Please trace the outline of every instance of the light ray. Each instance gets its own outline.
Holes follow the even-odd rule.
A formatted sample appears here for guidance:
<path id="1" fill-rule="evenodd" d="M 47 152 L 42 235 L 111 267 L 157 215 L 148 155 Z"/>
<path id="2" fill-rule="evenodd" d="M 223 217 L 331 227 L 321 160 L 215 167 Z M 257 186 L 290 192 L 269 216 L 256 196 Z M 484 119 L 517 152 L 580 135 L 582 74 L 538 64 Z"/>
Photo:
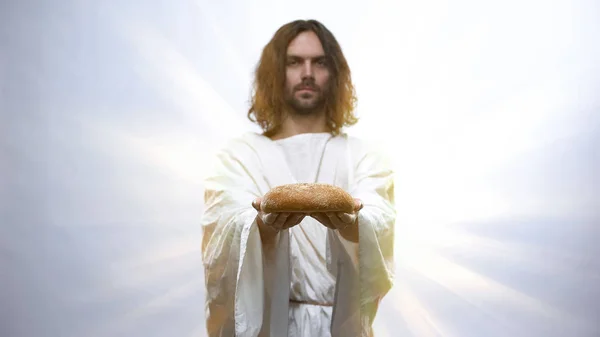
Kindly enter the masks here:
<path id="1" fill-rule="evenodd" d="M 123 321 L 131 320 L 135 320 L 139 318 L 150 314 L 168 306 L 171 305 L 179 300 L 184 299 L 192 294 L 202 290 L 204 287 L 204 279 L 200 277 L 197 277 L 186 283 L 175 287 L 161 295 L 152 299 L 147 303 L 131 311 L 123 317 Z"/>
<path id="2" fill-rule="evenodd" d="M 166 137 L 156 136 L 139 136 L 99 118 L 79 119 L 78 126 L 85 131 L 92 145 L 110 153 L 119 153 L 129 157 L 132 161 L 144 163 L 162 172 L 168 177 L 176 177 L 188 183 L 200 183 L 204 177 L 208 168 L 207 164 L 214 154 L 219 142 L 210 140 L 199 136 L 183 133 Z"/>
<path id="3" fill-rule="evenodd" d="M 126 331 L 127 327 L 137 323 L 140 319 L 161 311 L 179 301 L 188 297 L 197 292 L 202 291 L 205 281 L 201 278 L 195 278 L 179 286 L 175 286 L 170 290 L 149 300 L 148 302 L 138 306 L 120 315 L 118 319 L 90 331 L 86 332 L 86 336 L 95 337 L 112 336 L 119 332 Z"/>
<path id="4" fill-rule="evenodd" d="M 217 46 L 219 46 L 220 53 L 223 57 L 222 62 L 227 64 L 228 71 L 233 73 L 234 78 L 238 79 L 240 87 L 248 88 L 251 83 L 251 73 L 240 58 L 241 50 L 235 48 L 231 41 L 232 40 L 225 35 L 220 26 L 215 20 L 215 16 L 210 13 L 209 11 L 203 10 L 206 5 L 201 3 L 197 0 L 192 0 L 193 3 L 198 10 L 196 12 L 199 16 L 198 20 L 212 33 Z M 207 33 L 204 29 L 202 33 Z M 214 45 L 210 47 L 214 49 Z"/>
<path id="5" fill-rule="evenodd" d="M 152 266 L 171 260 L 177 261 L 186 256 L 193 257 L 195 254 L 197 258 L 188 260 L 190 263 L 199 261 L 200 247 L 199 238 L 195 237 L 190 238 L 179 238 L 171 240 L 167 242 L 160 242 L 160 244 L 148 251 L 136 256 L 130 256 L 111 265 L 111 273 L 110 277 L 112 285 L 127 284 L 135 284 L 146 279 L 150 279 L 149 275 L 139 271 L 145 269 L 148 273 L 152 274 L 156 272 Z M 127 272 L 131 270 L 139 270 L 133 275 Z M 197 268 L 201 266 L 194 266 Z"/>
<path id="6" fill-rule="evenodd" d="M 512 265 L 539 274 L 541 273 L 550 277 L 559 277 L 560 275 L 576 273 L 580 274 L 594 284 L 594 280 L 600 281 L 600 273 L 592 269 L 576 268 L 586 262 L 590 258 L 562 250 L 545 248 L 528 245 L 502 241 L 451 230 L 438 229 L 435 233 L 431 233 L 427 238 L 427 244 L 430 250 L 457 251 L 463 251 L 487 260 L 491 262 L 502 260 L 505 265 Z"/>
<path id="7" fill-rule="evenodd" d="M 198 74 L 194 66 L 164 38 L 141 23 L 130 22 L 123 25 L 126 32 L 125 36 L 137 50 L 140 58 L 141 64 L 136 63 L 141 76 L 151 81 L 162 95 L 166 95 L 174 105 L 178 106 L 190 121 L 202 126 L 202 130 L 215 139 L 237 135 L 245 130 L 245 126 L 241 121 L 242 115 L 235 113 L 232 107 L 215 91 L 211 85 Z"/>
<path id="8" fill-rule="evenodd" d="M 384 323 L 379 320 L 376 319 L 373 324 L 373 332 L 375 336 L 380 337 L 392 337 L 392 335 L 386 327 Z"/>
<path id="9" fill-rule="evenodd" d="M 198 326 L 192 329 L 191 333 L 188 335 L 186 336 L 189 337 L 206 337 L 207 332 L 206 328 L 206 324 L 204 323 L 204 319 L 201 319 L 202 323 L 198 324 Z"/>
<path id="10" fill-rule="evenodd" d="M 386 299 L 387 303 L 395 309 L 406 323 L 413 336 L 418 337 L 460 337 L 450 334 L 450 329 L 442 323 L 439 318 L 435 317 L 433 313 L 429 311 L 411 289 L 403 282 L 398 282 L 390 291 Z"/>
<path id="11" fill-rule="evenodd" d="M 544 321 L 548 326 L 554 325 L 577 330 L 593 330 L 592 326 L 567 312 L 559 310 L 541 301 L 459 265 L 435 253 L 428 251 L 421 251 L 405 263 L 406 268 L 411 269 L 435 282 L 458 296 L 463 300 L 473 305 L 483 312 L 498 320 L 507 326 L 514 326 L 514 322 L 510 321 L 506 313 L 507 306 L 513 314 L 518 311 Z"/>

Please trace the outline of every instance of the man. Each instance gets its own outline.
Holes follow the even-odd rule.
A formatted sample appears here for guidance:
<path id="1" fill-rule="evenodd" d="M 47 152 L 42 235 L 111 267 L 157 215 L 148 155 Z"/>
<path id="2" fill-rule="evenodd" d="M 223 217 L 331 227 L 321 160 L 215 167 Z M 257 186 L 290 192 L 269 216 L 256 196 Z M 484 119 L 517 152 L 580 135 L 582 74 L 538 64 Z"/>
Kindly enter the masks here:
<path id="1" fill-rule="evenodd" d="M 395 216 L 392 171 L 381 156 L 360 141 L 343 133 L 341 128 L 358 122 L 353 113 L 355 97 L 349 68 L 339 45 L 330 31 L 317 20 L 298 20 L 282 26 L 265 47 L 257 68 L 251 107 L 247 116 L 262 127 L 263 134 L 248 133 L 232 141 L 218 153 L 213 173 L 205 180 L 205 213 L 202 220 L 203 230 L 202 248 L 207 290 L 206 299 L 208 336 L 268 336 L 273 337 L 290 336 L 372 336 L 371 326 L 380 301 L 392 286 L 393 242 Z M 261 197 L 273 187 L 296 182 L 327 183 L 342 187 L 356 199 L 355 212 L 348 214 L 324 213 L 306 214 L 266 214 L 260 210 Z"/>

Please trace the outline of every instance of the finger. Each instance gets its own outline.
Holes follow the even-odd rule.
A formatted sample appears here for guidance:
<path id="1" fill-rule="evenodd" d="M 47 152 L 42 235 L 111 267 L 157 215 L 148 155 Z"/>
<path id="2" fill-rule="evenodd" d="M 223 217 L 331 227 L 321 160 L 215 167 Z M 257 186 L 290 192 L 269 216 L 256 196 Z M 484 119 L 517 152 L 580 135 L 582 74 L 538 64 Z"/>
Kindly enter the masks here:
<path id="1" fill-rule="evenodd" d="M 330 221 L 336 229 L 347 226 L 347 224 L 343 223 L 339 218 L 336 213 L 332 212 L 327 212 L 326 215 L 329 219 Z"/>
<path id="2" fill-rule="evenodd" d="M 302 213 L 299 213 L 295 214 L 289 218 L 288 217 L 288 222 L 293 224 L 294 225 L 299 224 L 303 219 L 306 215 L 307 214 Z"/>
<path id="3" fill-rule="evenodd" d="M 315 218 L 322 224 L 327 227 L 333 229 L 335 229 L 335 227 L 331 222 L 331 221 L 326 215 L 322 213 L 318 213 Z"/>
<path id="4" fill-rule="evenodd" d="M 257 198 L 255 199 L 254 199 L 252 203 L 252 207 L 256 209 L 256 210 L 260 212 L 260 210 L 261 198 Z"/>
<path id="5" fill-rule="evenodd" d="M 341 222 L 346 223 L 344 224 L 352 223 L 355 218 L 355 215 L 347 213 L 341 212 L 339 213 L 337 213 L 337 215 Z"/>
<path id="6" fill-rule="evenodd" d="M 279 215 L 272 225 L 272 226 L 276 228 L 281 229 L 285 223 L 287 219 L 290 215 L 290 213 L 279 213 Z"/>
<path id="7" fill-rule="evenodd" d="M 266 213 L 268 214 L 264 214 L 263 218 L 263 222 L 270 225 L 274 223 L 278 216 L 278 213 Z"/>
<path id="8" fill-rule="evenodd" d="M 312 217 L 314 218 L 322 224 L 327 227 L 333 229 L 335 229 L 335 227 L 331 222 L 330 220 L 325 214 L 321 213 L 312 213 L 311 216 Z"/>
<path id="9" fill-rule="evenodd" d="M 361 200 L 356 198 L 354 199 L 355 205 L 355 212 L 357 212 L 361 210 L 364 206 Z"/>
<path id="10" fill-rule="evenodd" d="M 286 229 L 294 226 L 299 222 L 297 221 L 303 217 L 303 214 L 301 213 L 291 213 L 288 217 L 285 222 L 282 226 L 282 228 Z"/>
<path id="11" fill-rule="evenodd" d="M 337 229 L 345 229 L 356 222 L 356 215 L 354 214 L 342 213 L 327 213 L 328 216 L 336 228 Z M 348 221 L 343 221 L 342 217 L 346 220 L 350 220 Z M 341 217 L 340 216 L 341 214 L 343 216 Z"/>
<path id="12" fill-rule="evenodd" d="M 306 215 L 307 214 L 301 213 L 298 213 L 290 215 L 283 226 L 284 229 L 287 229 L 297 225 L 303 220 Z"/>

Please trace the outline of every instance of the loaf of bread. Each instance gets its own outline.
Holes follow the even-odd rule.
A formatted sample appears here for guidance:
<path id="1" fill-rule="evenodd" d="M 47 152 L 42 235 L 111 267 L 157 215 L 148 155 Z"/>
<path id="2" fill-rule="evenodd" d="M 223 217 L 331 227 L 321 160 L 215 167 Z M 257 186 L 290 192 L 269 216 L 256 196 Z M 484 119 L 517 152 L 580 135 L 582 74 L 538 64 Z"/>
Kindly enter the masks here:
<path id="1" fill-rule="evenodd" d="M 354 201 L 353 197 L 341 188 L 336 186 L 320 183 L 297 183 L 277 186 L 264 195 L 261 205 L 261 210 L 266 213 L 279 212 L 339 212 L 352 213 L 354 210 Z"/>

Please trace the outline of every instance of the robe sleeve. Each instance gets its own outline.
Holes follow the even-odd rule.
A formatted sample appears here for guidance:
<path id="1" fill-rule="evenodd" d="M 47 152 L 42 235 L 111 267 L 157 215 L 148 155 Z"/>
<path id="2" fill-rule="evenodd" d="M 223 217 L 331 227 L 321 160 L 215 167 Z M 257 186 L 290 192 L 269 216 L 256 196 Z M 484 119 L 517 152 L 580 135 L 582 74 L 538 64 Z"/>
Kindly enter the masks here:
<path id="1" fill-rule="evenodd" d="M 372 149 L 367 149 L 357 159 L 351 184 L 351 195 L 355 198 L 360 198 L 364 206 L 359 213 L 359 242 L 358 247 L 360 282 L 360 304 L 361 316 L 369 321 L 361 323 L 364 327 L 372 325 L 380 300 L 385 296 L 393 284 L 394 260 L 393 262 L 394 227 L 396 219 L 393 171 L 386 157 L 382 154 Z"/>
<path id="2" fill-rule="evenodd" d="M 213 169 L 204 182 L 204 195 L 205 209 L 201 221 L 203 233 L 202 244 L 202 255 L 204 267 L 206 288 L 206 316 L 207 330 L 210 337 L 235 335 L 237 321 L 235 317 L 235 297 L 240 272 L 247 250 L 254 250 L 251 254 L 261 256 L 261 245 L 255 220 L 257 211 L 251 206 L 252 200 L 262 194 L 245 165 L 228 151 L 222 151 L 216 156 Z M 247 300 L 253 301 L 257 304 L 253 309 L 244 313 L 247 319 L 240 319 L 241 322 L 260 322 L 262 318 L 262 294 L 263 289 L 262 278 L 249 275 L 255 282 L 246 282 L 243 287 L 252 287 L 256 298 Z M 241 328 L 250 334 L 256 336 L 260 327 L 260 326 L 247 326 Z M 262 274 L 262 265 L 260 262 L 248 269 L 249 272 Z"/>

